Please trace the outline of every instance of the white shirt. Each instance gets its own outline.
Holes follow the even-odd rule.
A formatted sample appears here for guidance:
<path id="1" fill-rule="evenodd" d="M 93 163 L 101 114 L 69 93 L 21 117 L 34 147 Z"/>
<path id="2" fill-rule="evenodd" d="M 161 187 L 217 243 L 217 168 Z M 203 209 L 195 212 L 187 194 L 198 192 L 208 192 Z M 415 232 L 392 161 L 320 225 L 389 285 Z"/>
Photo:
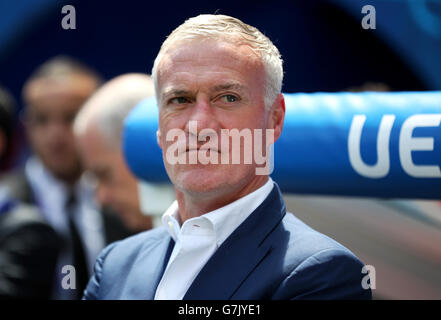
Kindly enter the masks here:
<path id="1" fill-rule="evenodd" d="M 175 201 L 164 214 L 162 220 L 174 241 L 175 245 L 165 271 L 157 288 L 155 296 L 155 300 L 181 300 L 200 271 L 219 247 L 248 216 L 264 201 L 271 191 L 274 184 L 270 177 L 263 186 L 251 193 L 225 206 L 197 217 L 186 220 L 181 228 L 177 201 Z"/>
<path id="2" fill-rule="evenodd" d="M 69 194 L 66 186 L 52 175 L 36 157 L 32 157 L 26 162 L 25 173 L 27 178 L 34 193 L 37 204 L 46 220 L 55 230 L 60 235 L 66 239 L 66 241 L 70 241 L 70 236 L 68 222 L 68 215 L 65 209 L 66 198 Z M 89 273 L 93 275 L 93 269 L 94 263 L 98 255 L 105 245 L 105 240 L 104 227 L 102 217 L 99 213 L 95 202 L 93 198 L 93 190 L 91 185 L 83 177 L 76 185 L 74 191 L 77 199 L 77 203 L 73 217 L 73 221 L 81 237 L 86 256 Z M 69 299 L 73 290 L 65 290 L 61 288 L 61 278 L 66 275 L 61 273 L 63 265 L 72 265 L 72 251 L 70 246 L 61 251 L 57 262 L 56 277 L 54 285 L 53 299 Z"/>

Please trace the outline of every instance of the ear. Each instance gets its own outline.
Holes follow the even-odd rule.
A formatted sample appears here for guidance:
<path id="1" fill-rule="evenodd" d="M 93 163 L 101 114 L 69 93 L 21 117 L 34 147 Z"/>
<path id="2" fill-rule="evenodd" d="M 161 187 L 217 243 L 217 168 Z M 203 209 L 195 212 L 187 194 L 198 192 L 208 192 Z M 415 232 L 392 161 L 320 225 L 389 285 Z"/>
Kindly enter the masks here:
<path id="1" fill-rule="evenodd" d="M 158 144 L 161 149 L 163 148 L 162 146 L 161 137 L 161 133 L 159 129 L 158 129 L 156 133 L 157 141 Z"/>
<path id="2" fill-rule="evenodd" d="M 285 116 L 285 102 L 283 94 L 279 94 L 273 104 L 270 110 L 269 115 L 269 128 L 274 129 L 274 143 L 280 137 L 283 127 L 284 120 Z"/>

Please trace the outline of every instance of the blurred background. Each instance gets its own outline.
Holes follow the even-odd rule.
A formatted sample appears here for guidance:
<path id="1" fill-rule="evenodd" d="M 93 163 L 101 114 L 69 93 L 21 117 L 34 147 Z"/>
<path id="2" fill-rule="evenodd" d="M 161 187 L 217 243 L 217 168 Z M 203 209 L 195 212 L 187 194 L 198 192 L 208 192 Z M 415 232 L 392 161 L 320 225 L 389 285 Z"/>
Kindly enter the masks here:
<path id="1" fill-rule="evenodd" d="M 268 1 L 264 0 L 232 1 L 160 1 L 110 0 L 104 1 L 0 0 L 0 85 L 8 89 L 18 102 L 14 124 L 13 149 L 6 170 L 22 166 L 30 152 L 20 120 L 23 103 L 21 95 L 23 84 L 37 66 L 56 55 L 69 55 L 94 68 L 107 80 L 121 74 L 131 72 L 150 73 L 154 59 L 165 37 L 187 18 L 203 13 L 218 13 L 234 16 L 264 32 L 278 47 L 284 60 L 285 76 L 282 92 L 398 91 L 418 91 L 441 90 L 441 0 L 314 0 Z M 372 291 L 375 299 L 441 299 L 441 200 L 352 198 L 286 194 L 285 199 L 289 210 L 312 227 L 332 237 L 349 248 L 366 264 L 375 266 L 376 271 L 376 289 Z M 368 4 L 376 8 L 376 29 L 365 30 L 361 27 L 362 7 Z M 64 30 L 61 25 L 63 5 L 73 5 L 76 12 L 76 30 Z"/>

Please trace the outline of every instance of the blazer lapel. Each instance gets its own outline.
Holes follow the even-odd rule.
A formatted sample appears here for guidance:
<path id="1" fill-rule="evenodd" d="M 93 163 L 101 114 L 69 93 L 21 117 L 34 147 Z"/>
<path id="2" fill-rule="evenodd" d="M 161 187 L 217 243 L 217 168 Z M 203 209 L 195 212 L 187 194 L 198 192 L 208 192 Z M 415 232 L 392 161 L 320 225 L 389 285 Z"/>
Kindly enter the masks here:
<path id="1" fill-rule="evenodd" d="M 285 214 L 286 210 L 280 191 L 276 183 L 274 183 L 274 188 L 266 199 L 225 241 L 218 249 L 202 269 L 191 285 L 184 297 L 185 300 L 191 300 L 206 299 L 221 300 L 230 299 L 245 280 L 261 261 L 263 261 L 271 250 L 271 243 L 264 241 L 280 222 Z"/>
<path id="2" fill-rule="evenodd" d="M 159 244 L 145 248 L 134 263 L 138 266 L 132 272 L 128 281 L 131 284 L 120 295 L 125 299 L 148 299 L 154 299 L 155 293 L 160 280 L 162 277 L 173 249 L 175 243 L 173 239 L 167 235 L 164 239 L 161 239 Z M 139 281 L 139 279 L 146 279 L 149 281 Z"/>

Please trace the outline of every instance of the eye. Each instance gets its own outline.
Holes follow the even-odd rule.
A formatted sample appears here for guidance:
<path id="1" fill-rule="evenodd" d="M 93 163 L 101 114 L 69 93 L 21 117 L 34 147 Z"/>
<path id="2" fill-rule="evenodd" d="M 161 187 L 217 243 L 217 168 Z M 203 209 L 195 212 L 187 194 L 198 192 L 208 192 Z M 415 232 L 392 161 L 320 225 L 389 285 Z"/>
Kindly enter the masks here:
<path id="1" fill-rule="evenodd" d="M 170 99 L 169 103 L 174 104 L 182 104 L 187 103 L 190 101 L 187 98 L 183 97 L 176 97 L 171 99 Z"/>
<path id="2" fill-rule="evenodd" d="M 223 102 L 232 103 L 240 100 L 236 97 L 236 96 L 228 94 L 229 95 L 225 95 L 221 97 L 221 98 Z"/>
<path id="3" fill-rule="evenodd" d="M 72 124 L 75 118 L 76 114 L 77 113 L 72 113 L 64 115 L 63 119 L 64 123 L 68 125 Z"/>
<path id="4" fill-rule="evenodd" d="M 49 118 L 47 115 L 43 114 L 36 114 L 30 118 L 30 122 L 36 126 L 42 127 L 40 126 L 46 126 L 49 122 Z"/>

